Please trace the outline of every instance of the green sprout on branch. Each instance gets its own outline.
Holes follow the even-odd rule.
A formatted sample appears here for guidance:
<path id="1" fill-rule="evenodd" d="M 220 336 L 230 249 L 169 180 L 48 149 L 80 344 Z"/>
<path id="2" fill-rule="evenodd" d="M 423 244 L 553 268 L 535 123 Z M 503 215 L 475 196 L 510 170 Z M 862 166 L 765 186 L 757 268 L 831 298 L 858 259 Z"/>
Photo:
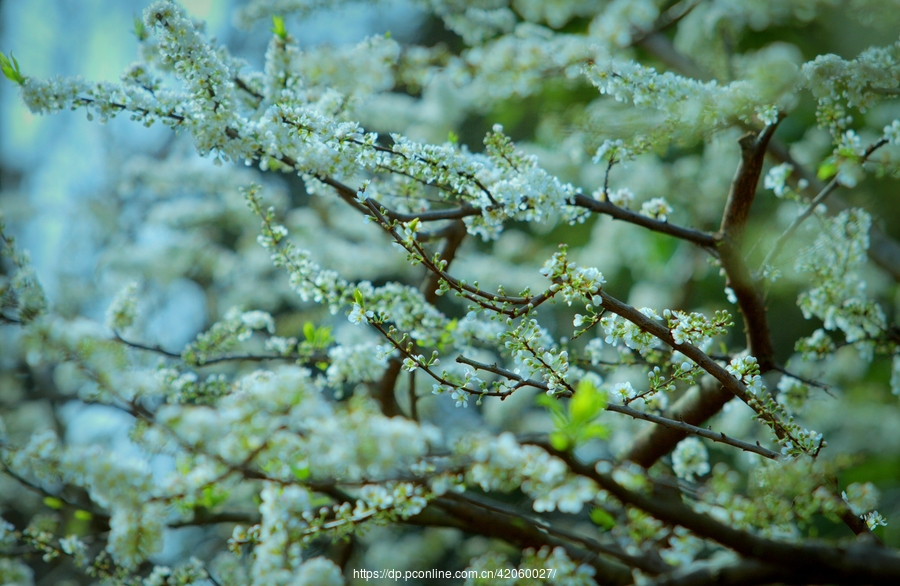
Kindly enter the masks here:
<path id="1" fill-rule="evenodd" d="M 0 52 L 0 68 L 5 77 L 19 85 L 23 85 L 27 78 L 22 75 L 17 61 L 10 51 L 9 57 Z"/>

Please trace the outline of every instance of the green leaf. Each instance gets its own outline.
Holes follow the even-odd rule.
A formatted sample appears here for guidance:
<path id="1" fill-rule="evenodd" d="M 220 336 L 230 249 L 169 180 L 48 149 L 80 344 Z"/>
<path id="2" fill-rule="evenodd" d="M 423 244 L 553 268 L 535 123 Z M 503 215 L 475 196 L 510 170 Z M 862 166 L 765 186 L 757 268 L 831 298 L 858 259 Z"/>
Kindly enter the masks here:
<path id="1" fill-rule="evenodd" d="M 605 408 L 606 404 L 605 393 L 597 389 L 593 383 L 587 378 L 583 378 L 579 383 L 573 396 L 569 403 L 569 413 L 571 421 L 577 425 L 588 423 L 597 417 Z"/>
<path id="2" fill-rule="evenodd" d="M 135 35 L 139 41 L 144 41 L 150 36 L 143 21 L 140 17 L 136 16 L 134 18 L 134 26 L 133 31 Z"/>
<path id="3" fill-rule="evenodd" d="M 202 490 L 200 500 L 199 498 L 197 504 L 207 509 L 211 509 L 228 499 L 228 491 L 212 486 L 207 486 Z"/>
<path id="4" fill-rule="evenodd" d="M 543 406 L 547 408 L 557 427 L 561 427 L 565 425 L 567 419 L 560 403 L 558 399 L 553 398 L 545 394 L 541 394 L 536 397 L 535 402 L 539 405 Z"/>
<path id="5" fill-rule="evenodd" d="M 88 511 L 78 509 L 73 514 L 74 518 L 80 521 L 89 521 L 93 519 L 93 515 Z"/>
<path id="6" fill-rule="evenodd" d="M 306 322 L 303 326 L 303 331 L 304 337 L 309 343 L 314 343 L 315 339 L 315 334 L 316 328 L 312 322 Z"/>
<path id="7" fill-rule="evenodd" d="M 566 433 L 559 431 L 554 431 L 549 434 L 549 439 L 551 444 L 553 448 L 560 451 L 564 451 L 568 449 L 571 442 L 569 437 Z"/>
<path id="8" fill-rule="evenodd" d="M 830 157 L 820 165 L 817 171 L 817 177 L 821 180 L 827 180 L 837 174 L 838 170 L 837 162 L 834 157 Z"/>
<path id="9" fill-rule="evenodd" d="M 365 302 L 363 295 L 360 291 L 359 289 L 355 289 L 354 294 L 354 300 L 356 303 L 362 307 L 364 307 L 364 300 Z"/>
<path id="10" fill-rule="evenodd" d="M 273 26 L 271 32 L 284 41 L 287 37 L 287 32 L 285 27 L 284 18 L 280 16 L 274 15 L 272 16 Z"/>
<path id="11" fill-rule="evenodd" d="M 439 352 L 444 353 L 448 347 L 452 347 L 453 343 L 453 339 L 452 332 L 457 329 L 458 319 L 451 319 L 446 325 L 441 332 L 436 346 Z"/>
<path id="12" fill-rule="evenodd" d="M 615 526 L 616 523 L 614 518 L 606 511 L 600 508 L 593 508 L 590 513 L 590 518 L 593 523 L 598 526 L 608 530 Z"/>
<path id="13" fill-rule="evenodd" d="M 585 440 L 597 438 L 598 439 L 607 439 L 609 435 L 609 429 L 604 425 L 595 423 L 596 424 L 591 424 L 584 427 L 579 430 L 581 439 Z"/>
<path id="14" fill-rule="evenodd" d="M 318 348 L 325 348 L 332 340 L 331 331 L 332 333 L 332 326 L 323 326 L 315 330 L 314 341 L 314 346 Z"/>
<path id="15" fill-rule="evenodd" d="M 0 69 L 5 77 L 11 81 L 21 85 L 25 82 L 26 77 L 22 75 L 17 61 L 11 52 L 8 58 L 2 53 L 0 53 Z"/>
<path id="16" fill-rule="evenodd" d="M 307 480 L 310 476 L 310 472 L 308 466 L 299 467 L 301 466 L 291 465 L 291 471 L 297 480 L 302 481 Z"/>
<path id="17" fill-rule="evenodd" d="M 63 501 L 55 497 L 48 496 L 43 499 L 44 505 L 52 509 L 57 510 L 61 509 L 63 506 Z"/>
<path id="18" fill-rule="evenodd" d="M 459 136 L 454 131 L 450 131 L 448 134 L 448 141 L 453 144 L 457 144 L 459 139 Z"/>

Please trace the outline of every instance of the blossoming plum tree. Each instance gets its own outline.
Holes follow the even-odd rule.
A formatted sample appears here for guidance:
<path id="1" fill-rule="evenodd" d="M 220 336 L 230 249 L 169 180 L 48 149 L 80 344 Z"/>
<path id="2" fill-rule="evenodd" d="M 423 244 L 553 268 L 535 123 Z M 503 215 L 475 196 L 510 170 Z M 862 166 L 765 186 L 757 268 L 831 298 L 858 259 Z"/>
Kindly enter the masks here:
<path id="1" fill-rule="evenodd" d="M 900 391 L 900 331 L 893 321 L 900 264 L 895 217 L 900 148 L 900 42 L 843 58 L 828 53 L 804 62 L 803 53 L 819 49 L 795 30 L 843 17 L 835 1 L 679 0 L 416 2 L 446 26 L 448 43 L 406 46 L 383 34 L 351 47 L 302 48 L 290 32 L 291 19 L 339 2 L 251 0 L 236 15 L 245 26 L 274 22 L 263 69 L 258 72 L 215 41 L 174 1 L 150 5 L 135 25 L 140 57 L 116 82 L 34 78 L 11 54 L 2 56 L 2 71 L 37 115 L 76 109 L 101 122 L 124 115 L 146 126 L 163 125 L 192 141 L 198 160 L 163 154 L 128 165 L 107 197 L 118 202 L 100 270 L 121 287 L 101 324 L 68 309 L 112 294 L 101 285 L 50 301 L 10 227 L 3 229 L 2 317 L 5 380 L 21 392 L 2 395 L 5 426 L 0 426 L 0 580 L 5 584 L 49 583 L 64 574 L 76 583 L 314 585 L 361 583 L 357 569 L 447 569 L 446 584 L 855 584 L 900 581 L 900 542 L 878 510 L 878 477 L 864 478 L 868 456 L 880 450 L 896 465 L 896 398 Z M 162 347 L 149 331 L 154 286 L 178 276 L 201 286 L 213 320 L 183 348 Z M 129 428 L 127 448 L 72 438 L 71 405 L 119 413 Z M 166 233 L 167 245 L 147 248 L 135 234 L 149 224 Z M 38 403 L 45 422 L 22 429 L 15 421 Z M 859 19 L 884 7 L 879 0 L 860 0 L 851 7 Z"/>

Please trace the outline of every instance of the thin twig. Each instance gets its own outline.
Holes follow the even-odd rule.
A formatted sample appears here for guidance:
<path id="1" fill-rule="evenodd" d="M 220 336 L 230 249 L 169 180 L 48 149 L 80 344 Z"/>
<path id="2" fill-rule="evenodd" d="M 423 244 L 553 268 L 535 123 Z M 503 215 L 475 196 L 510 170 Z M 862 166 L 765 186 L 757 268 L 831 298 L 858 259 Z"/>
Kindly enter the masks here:
<path id="1" fill-rule="evenodd" d="M 762 273 L 766 266 L 770 266 L 774 263 L 787 241 L 807 218 L 814 213 L 816 209 L 840 184 L 836 175 L 810 202 L 806 209 L 798 216 L 792 222 L 784 232 L 780 235 L 760 266 L 758 273 Z M 887 139 L 882 138 L 868 147 L 861 159 L 860 163 L 864 162 L 877 150 L 889 142 Z"/>
<path id="2" fill-rule="evenodd" d="M 474 396 L 488 396 L 504 398 L 510 395 L 515 389 L 507 391 L 485 391 L 469 388 L 455 383 L 434 372 L 429 366 L 425 364 L 416 356 L 409 351 L 402 345 L 402 341 L 395 340 L 389 331 L 384 328 L 382 324 L 376 321 L 367 322 L 371 325 L 389 341 L 393 347 L 399 351 L 402 355 L 415 363 L 416 367 L 422 370 L 440 384 L 463 391 Z M 399 360 L 398 362 L 398 371 L 399 369 Z"/>
<path id="3" fill-rule="evenodd" d="M 601 213 L 623 221 L 643 227 L 656 232 L 663 233 L 690 242 L 707 249 L 714 249 L 717 243 L 715 237 L 709 233 L 676 225 L 671 223 L 654 219 L 618 206 L 608 201 L 601 201 L 578 193 L 574 198 L 573 205 L 587 209 L 596 213 Z"/>
<path id="4" fill-rule="evenodd" d="M 381 227 L 389 233 L 397 243 L 402 246 L 429 270 L 435 273 L 453 289 L 469 300 L 486 309 L 515 318 L 529 312 L 553 297 L 555 293 L 551 288 L 536 296 L 520 297 L 512 297 L 504 295 L 487 293 L 477 288 L 464 283 L 447 273 L 432 260 L 417 241 L 407 242 L 397 231 L 394 224 L 386 218 L 374 200 L 367 198 L 364 202 Z M 515 310 L 496 305 L 497 303 L 516 306 Z"/>
<path id="5" fill-rule="evenodd" d="M 623 405 L 610 404 L 605 408 L 610 411 L 627 415 L 636 419 L 642 419 L 675 430 L 705 438 L 715 442 L 721 443 L 735 447 L 747 452 L 754 453 L 769 459 L 776 460 L 780 458 L 780 453 L 765 448 L 757 444 L 747 442 L 730 437 L 721 432 L 716 432 L 680 421 L 676 421 L 671 419 L 637 410 Z"/>
<path id="6" fill-rule="evenodd" d="M 647 421 L 672 429 L 735 447 L 748 452 L 754 453 L 773 460 L 779 458 L 780 454 L 762 447 L 758 445 L 732 438 L 720 432 L 716 432 L 695 426 L 687 423 L 640 411 L 627 406 L 610 403 L 606 406 L 606 410 L 630 416 L 630 417 Z M 542 381 L 527 379 L 511 371 L 499 367 L 495 364 L 489 365 L 460 356 L 455 361 L 485 371 L 492 372 L 518 382 L 525 386 L 533 387 L 545 391 L 549 391 L 549 386 Z"/>
<path id="7" fill-rule="evenodd" d="M 269 360 L 284 360 L 286 359 L 297 360 L 301 358 L 298 354 L 287 355 L 269 354 L 233 354 L 218 357 L 202 361 L 197 366 L 201 367 L 231 361 L 246 361 L 257 362 Z M 158 345 L 148 345 L 132 341 L 122 338 L 118 332 L 114 332 L 114 338 L 125 345 L 134 348 L 157 353 L 170 358 L 181 359 L 183 355 L 166 350 Z"/>
<path id="8" fill-rule="evenodd" d="M 181 354 L 166 350 L 158 345 L 149 345 L 124 339 L 117 331 L 113 331 L 114 338 L 125 345 L 137 349 L 153 352 L 168 357 L 177 359 L 181 359 Z"/>

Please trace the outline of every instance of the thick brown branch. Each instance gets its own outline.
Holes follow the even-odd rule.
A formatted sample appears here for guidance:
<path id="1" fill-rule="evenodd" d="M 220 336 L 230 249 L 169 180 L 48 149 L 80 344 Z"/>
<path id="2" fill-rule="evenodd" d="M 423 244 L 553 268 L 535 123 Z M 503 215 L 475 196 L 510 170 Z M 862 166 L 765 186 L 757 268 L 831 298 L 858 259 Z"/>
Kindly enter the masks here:
<path id="1" fill-rule="evenodd" d="M 624 318 L 628 321 L 638 326 L 641 330 L 650 334 L 675 350 L 680 352 L 692 360 L 704 370 L 718 380 L 733 395 L 744 400 L 748 400 L 748 392 L 745 386 L 714 360 L 695 346 L 686 342 L 680 343 L 676 342 L 670 330 L 659 322 L 648 317 L 633 307 L 618 300 L 601 290 L 599 294 L 602 300 L 602 307 Z"/>
<path id="2" fill-rule="evenodd" d="M 631 555 L 614 543 L 605 544 L 588 537 L 571 532 L 556 526 L 536 515 L 523 512 L 501 503 L 473 493 L 447 493 L 446 498 L 474 506 L 503 515 L 519 519 L 537 527 L 549 535 L 568 541 L 579 544 L 594 552 L 614 558 L 630 566 L 652 574 L 663 574 L 672 568 L 657 555 Z"/>
<path id="3" fill-rule="evenodd" d="M 767 126 L 760 134 L 749 133 L 743 136 L 739 141 L 741 149 L 741 160 L 732 183 L 726 204 L 720 229 L 721 236 L 741 245 L 743 236 L 755 196 L 768 144 L 777 128 L 777 123 Z"/>
<path id="4" fill-rule="evenodd" d="M 376 397 L 381 407 L 382 412 L 385 416 L 390 417 L 402 415 L 402 413 L 397 402 L 395 394 L 395 386 L 401 370 L 402 364 L 400 360 L 395 358 L 391 358 L 384 372 L 375 389 L 376 393 Z"/>
<path id="5" fill-rule="evenodd" d="M 668 66 L 686 76 L 701 80 L 707 80 L 711 78 L 691 60 L 679 53 L 664 34 L 654 33 L 642 39 L 638 44 L 644 49 L 662 61 Z M 870 228 L 870 246 L 868 252 L 869 258 L 876 264 L 891 274 L 896 281 L 900 281 L 900 244 L 875 224 Z M 791 164 L 801 177 L 807 181 L 810 189 L 815 193 L 821 192 L 826 185 L 816 175 L 797 162 L 790 153 L 787 146 L 776 139 L 772 139 L 769 144 L 768 153 L 779 162 Z M 841 198 L 831 197 L 832 207 L 840 210 L 849 206 Z"/>
<path id="6" fill-rule="evenodd" d="M 591 565 L 596 571 L 594 578 L 599 584 L 624 585 L 633 583 L 631 570 L 622 564 L 597 557 L 596 553 L 587 551 L 546 534 L 539 527 L 526 523 L 515 517 L 511 517 L 483 508 L 474 507 L 470 504 L 445 497 L 440 497 L 434 501 L 436 506 L 462 523 L 467 530 L 476 534 L 501 539 L 521 548 L 534 548 L 563 546 L 570 558 Z"/>
<path id="7" fill-rule="evenodd" d="M 718 236 L 721 265 L 726 274 L 728 286 L 734 291 L 744 321 L 748 347 L 751 353 L 757 360 L 762 374 L 771 369 L 774 363 L 774 352 L 762 293 L 758 288 L 743 257 L 743 238 L 762 168 L 767 147 L 778 123 L 765 127 L 759 135 L 747 134 L 740 141 L 742 158 L 731 186 Z"/>

